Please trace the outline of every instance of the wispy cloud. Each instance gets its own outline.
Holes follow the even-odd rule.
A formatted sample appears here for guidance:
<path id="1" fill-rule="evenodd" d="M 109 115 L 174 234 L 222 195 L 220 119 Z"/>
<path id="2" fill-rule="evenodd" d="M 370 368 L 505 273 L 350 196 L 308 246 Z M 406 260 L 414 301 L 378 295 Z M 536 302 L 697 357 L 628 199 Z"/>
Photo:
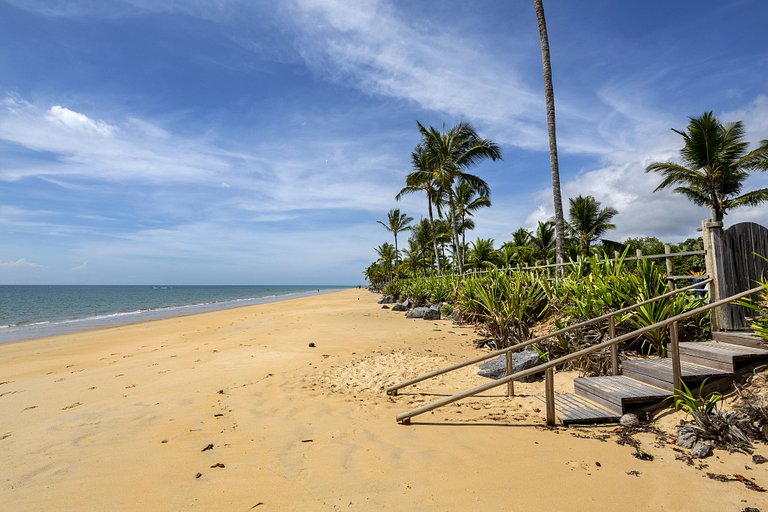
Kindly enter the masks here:
<path id="1" fill-rule="evenodd" d="M 24 257 L 14 261 L 0 261 L 0 267 L 8 269 L 38 269 L 43 268 L 41 265 L 28 261 Z"/>

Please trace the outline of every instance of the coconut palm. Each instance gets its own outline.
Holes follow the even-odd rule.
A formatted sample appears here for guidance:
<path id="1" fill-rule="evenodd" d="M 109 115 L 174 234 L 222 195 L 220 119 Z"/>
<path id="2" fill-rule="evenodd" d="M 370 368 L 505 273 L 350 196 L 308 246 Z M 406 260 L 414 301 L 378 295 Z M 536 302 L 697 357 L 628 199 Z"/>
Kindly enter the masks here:
<path id="1" fill-rule="evenodd" d="M 729 209 L 745 206 L 753 206 L 768 201 L 768 187 L 741 194 L 743 183 L 753 170 L 768 170 L 768 140 L 763 140 L 757 149 L 747 153 L 748 143 L 744 141 L 744 130 L 741 122 L 723 124 L 710 112 L 705 112 L 701 117 L 691 119 L 685 131 L 672 129 L 683 137 L 684 145 L 680 152 L 681 164 L 669 162 L 654 162 L 646 168 L 646 172 L 657 172 L 664 178 L 654 191 L 674 186 L 674 191 L 685 196 L 697 205 L 710 207 L 712 221 L 722 221 L 723 217 Z"/>
<path id="2" fill-rule="evenodd" d="M 533 250 L 532 251 L 535 258 L 548 262 L 550 251 L 556 246 L 555 223 L 552 221 L 543 222 L 539 221 L 536 229 L 529 243 Z"/>
<path id="3" fill-rule="evenodd" d="M 386 242 L 375 249 L 379 257 L 378 262 L 386 272 L 388 280 L 392 280 L 394 265 L 397 258 L 397 253 L 393 245 Z"/>
<path id="4" fill-rule="evenodd" d="M 484 239 L 478 238 L 476 241 L 471 243 L 471 249 L 467 251 L 467 266 L 468 266 L 474 269 L 480 269 L 496 267 L 496 264 L 498 260 L 496 252 L 493 247 L 494 239 Z"/>
<path id="5" fill-rule="evenodd" d="M 469 183 L 461 181 L 456 187 L 454 191 L 457 214 L 459 218 L 459 226 L 462 239 L 462 245 L 466 245 L 466 231 L 475 228 L 474 222 L 469 217 L 473 216 L 475 212 L 481 208 L 491 206 L 490 196 L 479 194 Z"/>
<path id="6" fill-rule="evenodd" d="M 565 243 L 564 229 L 565 225 L 560 186 L 559 167 L 557 151 L 554 94 L 553 87 L 549 44 L 544 9 L 542 0 L 533 0 L 539 29 L 542 58 L 545 99 L 546 104 L 547 122 L 550 156 L 554 212 L 555 216 L 556 250 L 556 262 L 561 265 L 564 261 Z M 558 274 L 562 275 L 562 265 L 558 269 Z"/>
<path id="7" fill-rule="evenodd" d="M 609 207 L 601 208 L 599 202 L 591 195 L 583 196 L 579 195 L 578 197 L 569 199 L 570 204 L 569 213 L 570 221 L 568 225 L 574 237 L 578 239 L 583 254 L 588 257 L 591 243 L 597 240 L 607 231 L 611 229 L 615 229 L 615 225 L 610 222 L 614 216 L 618 213 L 616 209 Z"/>
<path id="8" fill-rule="evenodd" d="M 432 182 L 438 189 L 447 195 L 448 200 L 454 258 L 458 271 L 463 273 L 463 265 L 456 210 L 455 197 L 453 188 L 455 183 L 463 182 L 468 183 L 479 195 L 490 196 L 489 184 L 477 176 L 467 173 L 467 169 L 486 159 L 496 160 L 501 158 L 501 148 L 493 141 L 481 138 L 469 123 L 461 122 L 449 130 L 444 132 L 431 127 L 427 128 L 417 121 L 418 128 L 423 138 L 422 142 L 429 166 L 422 180 Z"/>
<path id="9" fill-rule="evenodd" d="M 433 180 L 430 171 L 430 166 L 428 158 L 428 153 L 423 145 L 419 144 L 412 153 L 411 157 L 412 163 L 412 172 L 407 175 L 406 180 L 406 185 L 396 196 L 396 200 L 400 200 L 404 195 L 420 191 L 425 191 L 428 199 L 428 213 L 434 253 L 434 259 L 438 273 L 441 274 L 441 266 L 433 214 L 433 205 L 439 204 L 439 189 Z"/>
<path id="10" fill-rule="evenodd" d="M 401 213 L 399 209 L 392 209 L 388 212 L 387 223 L 377 220 L 377 222 L 394 235 L 394 245 L 396 257 L 399 259 L 399 255 L 397 235 L 401 232 L 406 231 L 411 229 L 410 224 L 414 219 L 406 214 L 405 213 Z"/>

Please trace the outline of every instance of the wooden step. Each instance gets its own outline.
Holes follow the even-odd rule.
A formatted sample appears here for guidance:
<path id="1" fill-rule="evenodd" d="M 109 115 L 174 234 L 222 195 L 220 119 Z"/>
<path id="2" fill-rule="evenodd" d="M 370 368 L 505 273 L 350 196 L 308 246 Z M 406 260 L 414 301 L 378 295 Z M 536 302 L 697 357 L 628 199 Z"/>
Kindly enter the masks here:
<path id="1" fill-rule="evenodd" d="M 564 393 L 555 396 L 555 405 L 558 418 L 563 425 L 576 424 L 590 424 L 616 422 L 620 419 L 620 415 L 576 394 Z"/>
<path id="2" fill-rule="evenodd" d="M 683 361 L 728 371 L 733 372 L 745 366 L 757 363 L 763 360 L 768 360 L 768 350 L 740 345 L 715 341 L 705 342 L 684 342 L 679 344 L 681 362 Z"/>
<path id="3" fill-rule="evenodd" d="M 713 340 L 720 342 L 765 349 L 768 348 L 768 343 L 764 340 L 752 332 L 738 331 L 714 331 L 712 335 Z"/>
<path id="4" fill-rule="evenodd" d="M 583 377 L 574 380 L 574 389 L 575 393 L 596 403 L 620 415 L 625 414 L 628 410 L 660 402 L 670 395 L 668 391 L 652 385 L 622 375 L 617 376 Z"/>
<path id="5" fill-rule="evenodd" d="M 674 390 L 671 358 L 651 359 L 627 360 L 622 362 L 622 371 L 623 375 L 648 384 L 670 391 Z M 733 381 L 727 378 L 733 376 L 732 372 L 687 362 L 681 361 L 681 376 L 686 385 L 698 387 L 705 378 L 710 382 L 723 379 L 722 386 L 717 387 L 721 389 L 728 386 Z"/>

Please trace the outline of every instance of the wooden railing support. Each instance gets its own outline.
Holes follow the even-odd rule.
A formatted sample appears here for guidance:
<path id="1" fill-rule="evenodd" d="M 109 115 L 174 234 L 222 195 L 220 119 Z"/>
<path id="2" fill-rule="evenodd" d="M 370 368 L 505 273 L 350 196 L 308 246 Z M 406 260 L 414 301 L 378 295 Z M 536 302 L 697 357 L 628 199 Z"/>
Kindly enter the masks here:
<path id="1" fill-rule="evenodd" d="M 618 344 L 614 344 L 610 346 L 611 356 L 611 363 L 612 375 L 616 376 L 619 375 L 619 365 Z M 616 337 L 615 315 L 611 315 L 608 320 L 608 336 L 610 340 Z"/>
<path id="2" fill-rule="evenodd" d="M 554 426 L 556 421 L 555 408 L 554 379 L 554 367 L 548 367 L 545 372 L 545 390 L 546 412 L 546 424 L 551 427 Z"/>
<path id="3" fill-rule="evenodd" d="M 671 358 L 673 379 L 673 389 L 682 389 L 681 382 L 682 377 L 681 374 L 681 368 L 679 348 L 678 323 L 676 322 L 671 323 L 669 327 L 670 334 L 669 357 Z"/>
<path id="4" fill-rule="evenodd" d="M 506 360 L 506 375 L 512 375 L 513 371 L 513 358 L 512 351 L 507 351 L 505 356 Z M 514 397 L 514 381 L 510 380 L 507 387 L 507 397 Z"/>
<path id="5" fill-rule="evenodd" d="M 669 244 L 664 244 L 664 252 L 666 256 L 665 261 L 666 265 L 667 283 L 668 291 L 672 291 L 674 289 L 674 285 L 670 278 L 673 272 L 673 266 L 672 259 L 670 255 L 672 254 L 671 247 Z"/>

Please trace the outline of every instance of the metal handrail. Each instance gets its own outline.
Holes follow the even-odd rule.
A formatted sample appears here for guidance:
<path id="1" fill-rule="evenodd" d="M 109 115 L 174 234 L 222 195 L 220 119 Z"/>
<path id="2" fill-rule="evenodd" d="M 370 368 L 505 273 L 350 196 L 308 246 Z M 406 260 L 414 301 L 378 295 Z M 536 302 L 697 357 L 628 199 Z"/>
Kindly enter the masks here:
<path id="1" fill-rule="evenodd" d="M 667 319 L 608 340 L 536 366 L 501 378 L 497 380 L 484 384 L 397 415 L 397 422 L 405 424 L 410 423 L 410 418 L 449 404 L 478 394 L 513 381 L 547 371 L 548 383 L 545 387 L 549 389 L 553 388 L 551 382 L 553 371 L 556 366 L 572 360 L 610 347 L 648 332 L 677 323 L 682 320 L 756 293 L 764 289 L 762 285 Z M 548 391 L 547 400 L 548 423 L 550 423 L 549 410 L 554 411 L 554 395 Z M 679 359 L 672 364 L 679 365 Z"/>
<path id="2" fill-rule="evenodd" d="M 580 322 L 558 330 L 517 344 L 512 346 L 487 353 L 451 366 L 430 372 L 396 384 L 387 388 L 386 393 L 391 396 L 397 395 L 397 390 L 429 379 L 503 354 L 507 354 L 524 348 L 552 337 L 561 335 L 576 329 L 590 325 L 633 310 L 641 306 L 649 304 L 661 299 L 669 297 L 681 292 L 690 290 L 707 284 L 714 279 L 708 278 L 703 281 L 681 288 L 672 291 L 594 318 Z"/>

